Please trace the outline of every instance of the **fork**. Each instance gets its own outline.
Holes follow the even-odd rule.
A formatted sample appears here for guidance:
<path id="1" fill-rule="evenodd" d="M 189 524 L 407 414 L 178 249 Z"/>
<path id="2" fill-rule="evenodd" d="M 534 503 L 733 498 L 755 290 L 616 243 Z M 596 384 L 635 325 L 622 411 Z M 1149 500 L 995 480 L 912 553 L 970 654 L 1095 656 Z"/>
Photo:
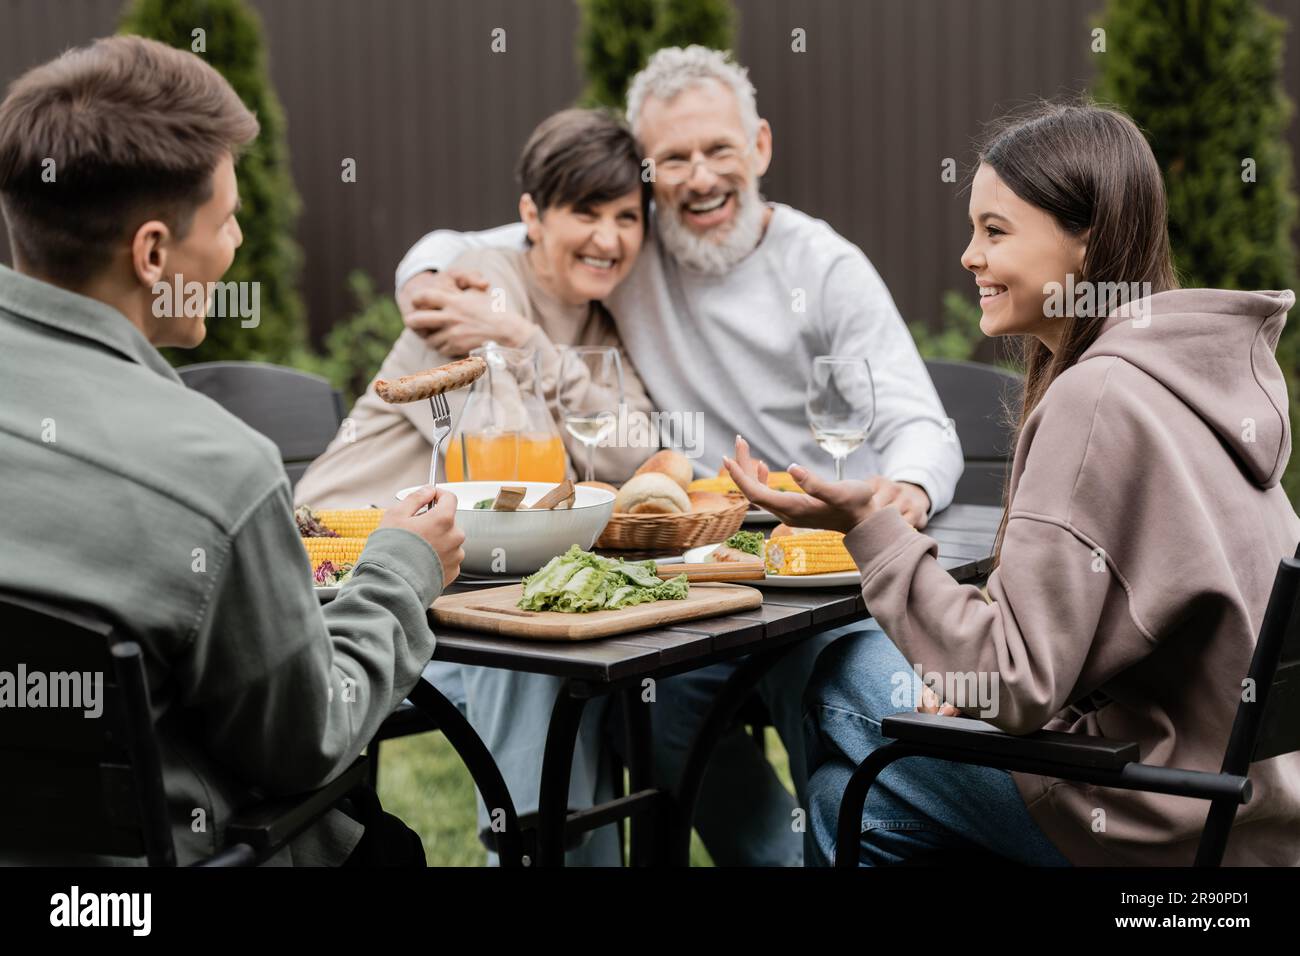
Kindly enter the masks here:
<path id="1" fill-rule="evenodd" d="M 451 416 L 445 394 L 440 393 L 429 398 L 434 418 L 434 442 L 428 482 L 429 485 L 436 485 L 436 474 L 439 451 L 443 442 L 451 432 Z"/>

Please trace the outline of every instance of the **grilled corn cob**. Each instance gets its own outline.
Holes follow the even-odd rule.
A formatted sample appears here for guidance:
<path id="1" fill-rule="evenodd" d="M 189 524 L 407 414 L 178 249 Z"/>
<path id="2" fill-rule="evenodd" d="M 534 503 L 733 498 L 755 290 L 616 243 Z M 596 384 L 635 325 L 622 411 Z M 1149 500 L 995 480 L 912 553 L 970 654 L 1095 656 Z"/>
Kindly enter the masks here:
<path id="1" fill-rule="evenodd" d="M 364 538 L 376 529 L 385 512 L 378 508 L 368 508 L 366 509 L 322 509 L 314 512 L 321 524 L 344 538 Z"/>
<path id="2" fill-rule="evenodd" d="M 857 566 L 843 544 L 844 534 L 832 531 L 818 531 L 770 538 L 765 548 L 765 564 L 767 573 L 781 575 L 802 575 L 854 570 Z"/>
<path id="3" fill-rule="evenodd" d="M 739 489 L 729 474 L 723 472 L 714 477 L 693 480 L 690 484 L 688 490 L 692 492 L 701 491 L 708 491 L 726 494 L 740 494 Z M 791 477 L 788 472 L 770 472 L 767 483 L 769 487 L 775 490 L 797 492 L 801 490 Z"/>
<path id="4" fill-rule="evenodd" d="M 324 561 L 330 561 L 337 567 L 346 564 L 355 564 L 366 544 L 366 537 L 314 537 L 301 539 L 314 570 Z"/>

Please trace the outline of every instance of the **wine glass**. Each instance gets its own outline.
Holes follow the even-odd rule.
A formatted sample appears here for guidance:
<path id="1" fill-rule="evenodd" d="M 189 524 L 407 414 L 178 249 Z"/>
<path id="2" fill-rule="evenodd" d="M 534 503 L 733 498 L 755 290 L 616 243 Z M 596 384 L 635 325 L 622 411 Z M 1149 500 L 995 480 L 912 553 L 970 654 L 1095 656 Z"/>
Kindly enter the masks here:
<path id="1" fill-rule="evenodd" d="M 599 442 L 614 430 L 616 423 L 616 411 L 623 401 L 623 381 L 619 348 L 610 346 L 579 346 L 563 348 L 561 355 L 560 376 L 557 391 L 557 401 L 567 432 L 586 446 L 585 481 L 594 481 L 594 451 Z"/>
<path id="2" fill-rule="evenodd" d="M 863 357 L 826 355 L 815 357 L 807 391 L 807 416 L 817 444 L 835 459 L 836 481 L 843 480 L 844 460 L 865 442 L 874 419 L 875 409 L 874 382 L 868 361 Z"/>

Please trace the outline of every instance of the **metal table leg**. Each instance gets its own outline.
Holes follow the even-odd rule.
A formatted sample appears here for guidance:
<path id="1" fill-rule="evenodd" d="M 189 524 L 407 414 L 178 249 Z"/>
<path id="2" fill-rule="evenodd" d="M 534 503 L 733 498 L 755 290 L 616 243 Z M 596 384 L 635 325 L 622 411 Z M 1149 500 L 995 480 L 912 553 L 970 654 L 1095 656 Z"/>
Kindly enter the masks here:
<path id="1" fill-rule="evenodd" d="M 516 810 L 503 777 L 490 752 L 477 733 L 457 708 L 432 684 L 421 677 L 408 695 L 410 702 L 433 718 L 438 729 L 451 744 L 466 766 L 475 785 L 489 808 L 500 808 L 505 813 L 505 830 L 496 835 L 497 851 L 501 867 L 522 867 L 523 849 L 522 836 Z"/>
<path id="2" fill-rule="evenodd" d="M 799 642 L 795 641 L 769 652 L 753 654 L 741 663 L 720 689 L 691 745 L 669 814 L 670 821 L 666 828 L 666 854 L 671 865 L 689 866 L 691 833 L 695 808 L 704 774 L 719 739 L 729 729 L 742 705 L 765 674 Z"/>
<path id="3" fill-rule="evenodd" d="M 629 687 L 622 692 L 626 737 L 626 745 L 630 792 L 635 793 L 652 789 L 652 754 L 653 742 L 648 706 L 641 698 L 639 687 Z M 662 865 L 667 862 L 663 843 L 655 838 L 661 831 L 662 811 L 665 801 L 660 798 L 653 812 L 635 815 L 630 819 L 631 842 L 629 860 L 631 867 Z"/>
<path id="4" fill-rule="evenodd" d="M 558 692 L 547 734 L 539 792 L 537 830 L 538 866 L 564 866 L 565 832 L 568 813 L 568 800 L 573 756 L 580 724 L 587 700 L 572 694 L 570 682 L 566 679 Z"/>

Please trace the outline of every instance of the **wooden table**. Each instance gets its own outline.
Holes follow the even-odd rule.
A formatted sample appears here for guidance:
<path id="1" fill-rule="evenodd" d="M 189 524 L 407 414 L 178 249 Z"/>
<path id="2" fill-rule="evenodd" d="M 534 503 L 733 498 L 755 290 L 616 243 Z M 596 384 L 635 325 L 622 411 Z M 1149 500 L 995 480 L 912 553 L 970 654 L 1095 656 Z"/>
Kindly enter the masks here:
<path id="1" fill-rule="evenodd" d="M 438 628 L 435 659 L 562 677 L 547 734 L 536 824 L 538 865 L 563 865 L 565 838 L 632 817 L 631 862 L 688 864 L 693 811 L 705 769 L 715 745 L 759 680 L 794 644 L 823 631 L 866 618 L 867 610 L 858 587 L 806 590 L 763 588 L 764 604 L 759 609 L 593 641 L 564 644 L 523 640 Z M 672 795 L 653 786 L 650 777 L 651 742 L 648 712 L 638 693 L 645 679 L 658 680 L 715 663 L 746 657 L 719 692 L 690 749 L 681 779 Z M 628 729 L 628 764 L 630 787 L 627 795 L 581 812 L 568 813 L 568 785 L 579 722 L 588 699 L 614 693 L 622 695 Z M 988 575 L 1001 508 L 955 504 L 933 518 L 925 533 L 939 542 L 939 561 L 958 581 L 977 581 Z M 437 705 L 444 712 L 452 706 L 444 701 Z"/>

